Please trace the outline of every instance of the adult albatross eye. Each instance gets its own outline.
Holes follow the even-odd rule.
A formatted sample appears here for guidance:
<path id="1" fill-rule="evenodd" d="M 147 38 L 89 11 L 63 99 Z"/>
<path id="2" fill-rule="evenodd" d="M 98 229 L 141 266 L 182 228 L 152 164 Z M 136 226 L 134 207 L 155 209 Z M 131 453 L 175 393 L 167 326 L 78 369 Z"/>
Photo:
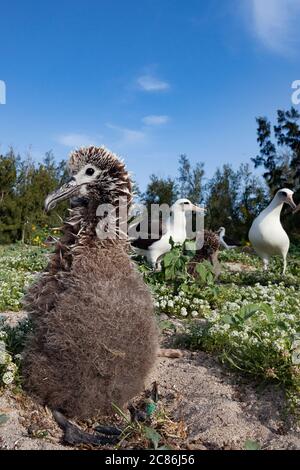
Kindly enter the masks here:
<path id="1" fill-rule="evenodd" d="M 87 168 L 86 173 L 85 171 L 86 175 L 91 176 L 94 174 L 95 170 L 92 168 Z"/>

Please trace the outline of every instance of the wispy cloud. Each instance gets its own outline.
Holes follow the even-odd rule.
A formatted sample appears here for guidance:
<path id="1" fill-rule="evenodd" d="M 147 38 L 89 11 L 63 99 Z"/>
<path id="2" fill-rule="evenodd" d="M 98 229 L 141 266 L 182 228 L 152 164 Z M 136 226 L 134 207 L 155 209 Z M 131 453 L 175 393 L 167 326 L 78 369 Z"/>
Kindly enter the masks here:
<path id="1" fill-rule="evenodd" d="M 299 0 L 248 0 L 251 9 L 252 23 L 254 32 L 257 38 L 262 42 L 264 46 L 276 52 L 289 55 L 293 53 L 299 42 L 300 2 Z"/>
<path id="2" fill-rule="evenodd" d="M 115 130 L 119 134 L 120 138 L 119 144 L 136 144 L 144 142 L 146 136 L 145 132 L 141 131 L 142 130 L 130 129 L 125 127 L 119 126 L 109 123 L 105 125 L 110 129 Z"/>
<path id="3" fill-rule="evenodd" d="M 57 141 L 60 144 L 70 148 L 77 147 L 95 145 L 99 145 L 101 139 L 101 135 L 95 138 L 85 134 L 75 133 L 68 133 L 70 134 L 65 134 L 58 136 Z"/>
<path id="4" fill-rule="evenodd" d="M 139 88 L 143 90 L 148 92 L 165 91 L 169 89 L 170 88 L 170 84 L 166 81 L 161 80 L 157 78 L 152 75 L 146 74 L 148 75 L 143 75 L 139 77 L 138 76 L 137 83 L 139 87 Z"/>
<path id="5" fill-rule="evenodd" d="M 148 126 L 159 126 L 165 124 L 169 121 L 169 116 L 165 115 L 147 115 L 149 116 L 145 116 L 142 120 L 143 123 Z"/>

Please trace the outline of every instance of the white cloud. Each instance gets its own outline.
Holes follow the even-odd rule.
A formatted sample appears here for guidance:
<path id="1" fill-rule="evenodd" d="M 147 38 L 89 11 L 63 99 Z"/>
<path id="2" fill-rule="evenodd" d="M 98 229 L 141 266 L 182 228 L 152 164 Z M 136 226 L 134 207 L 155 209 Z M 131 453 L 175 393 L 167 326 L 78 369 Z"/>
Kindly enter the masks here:
<path id="1" fill-rule="evenodd" d="M 166 115 L 147 115 L 149 116 L 145 116 L 142 120 L 143 123 L 148 126 L 157 126 L 165 124 L 169 121 L 169 117 Z"/>
<path id="2" fill-rule="evenodd" d="M 264 46 L 274 51 L 285 54 L 291 54 L 295 51 L 295 47 L 299 41 L 299 35 L 298 31 L 300 18 L 300 0 L 248 0 L 251 7 L 251 13 L 254 32 L 258 39 L 262 42 Z"/>
<path id="3" fill-rule="evenodd" d="M 146 134 L 142 131 L 141 130 L 129 129 L 124 127 L 118 126 L 108 123 L 107 122 L 106 126 L 111 129 L 116 130 L 120 135 L 121 140 L 118 144 L 135 144 L 140 143 L 144 141 L 146 137 Z"/>
<path id="4" fill-rule="evenodd" d="M 170 84 L 168 82 L 158 79 L 155 77 L 151 75 L 142 75 L 137 79 L 137 83 L 140 88 L 141 89 L 148 92 L 160 91 L 164 91 L 169 89 L 170 88 Z"/>
<path id="5" fill-rule="evenodd" d="M 60 135 L 57 139 L 58 143 L 70 148 L 77 147 L 85 146 L 98 145 L 99 143 L 99 138 L 94 138 L 90 136 L 85 134 L 75 133 L 69 133 L 71 134 L 66 134 Z"/>

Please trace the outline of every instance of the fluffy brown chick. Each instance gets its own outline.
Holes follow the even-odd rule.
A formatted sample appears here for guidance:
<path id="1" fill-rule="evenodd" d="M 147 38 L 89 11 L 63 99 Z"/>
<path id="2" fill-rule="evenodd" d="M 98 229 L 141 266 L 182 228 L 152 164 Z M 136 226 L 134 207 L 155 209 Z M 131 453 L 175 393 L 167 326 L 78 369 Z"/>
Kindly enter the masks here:
<path id="1" fill-rule="evenodd" d="M 116 208 L 120 196 L 126 208 L 130 205 L 132 196 L 130 179 L 123 163 L 113 154 L 104 148 L 89 147 L 71 153 L 69 164 L 72 177 L 70 181 L 46 198 L 46 209 L 51 209 L 61 200 L 73 198 L 73 208 L 63 227 L 63 235 L 57 243 L 48 265 L 35 284 L 29 289 L 25 298 L 25 305 L 33 324 L 33 332 L 26 344 L 24 355 L 23 376 L 25 389 L 40 402 L 73 418 L 87 419 L 100 414 L 107 415 L 113 412 L 112 404 L 122 407 L 132 398 L 143 390 L 145 380 L 156 359 L 158 339 L 157 329 L 154 317 L 152 297 L 141 276 L 130 259 L 128 252 L 129 244 L 126 236 L 117 223 L 114 237 L 102 238 L 101 234 L 106 231 L 105 218 L 96 214 L 99 204 L 109 204 Z M 119 218 L 119 209 L 109 215 L 118 222 Z"/>
<path id="2" fill-rule="evenodd" d="M 213 266 L 216 277 L 220 276 L 221 269 L 220 262 L 219 264 L 218 256 L 220 244 L 217 234 L 209 230 L 204 230 L 203 237 L 204 235 L 203 245 L 201 249 L 197 250 L 195 256 L 190 262 L 188 268 L 188 272 L 195 277 L 199 276 L 196 270 L 197 265 L 205 260 L 209 261 Z"/>

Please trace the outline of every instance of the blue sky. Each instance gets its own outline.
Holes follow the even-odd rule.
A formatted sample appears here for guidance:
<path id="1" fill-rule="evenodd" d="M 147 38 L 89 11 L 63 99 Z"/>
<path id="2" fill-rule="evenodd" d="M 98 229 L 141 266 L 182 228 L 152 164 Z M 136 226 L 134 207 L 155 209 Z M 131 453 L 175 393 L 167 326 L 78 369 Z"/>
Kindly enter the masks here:
<path id="1" fill-rule="evenodd" d="M 0 106 L 0 150 L 5 152 L 10 144 L 22 153 L 30 151 L 34 159 L 40 160 L 45 151 L 52 149 L 59 160 L 66 157 L 73 147 L 90 144 L 103 144 L 122 155 L 143 189 L 149 176 L 153 172 L 163 176 L 176 175 L 178 154 L 186 152 L 192 162 L 204 161 L 207 175 L 211 176 L 217 166 L 229 161 L 236 167 L 257 153 L 255 116 L 266 115 L 273 119 L 278 108 L 291 106 L 292 82 L 300 78 L 300 34 L 297 30 L 300 20 L 300 0 L 50 0 L 0 0 L 0 80 L 6 81 L 7 103 Z"/>

